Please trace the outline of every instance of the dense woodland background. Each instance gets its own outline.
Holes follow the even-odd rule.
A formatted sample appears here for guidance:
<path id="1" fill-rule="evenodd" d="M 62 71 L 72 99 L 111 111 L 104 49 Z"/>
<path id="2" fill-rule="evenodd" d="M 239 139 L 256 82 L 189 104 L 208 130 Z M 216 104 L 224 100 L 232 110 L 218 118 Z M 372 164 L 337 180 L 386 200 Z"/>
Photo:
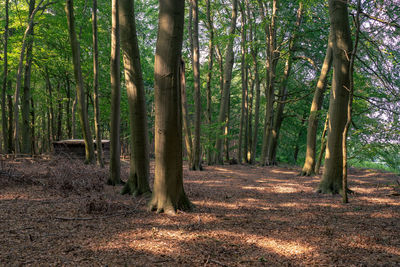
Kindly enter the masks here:
<path id="1" fill-rule="evenodd" d="M 65 1 L 2 1 L 0 28 L 1 37 L 2 121 L 2 153 L 13 153 L 17 142 L 21 150 L 17 153 L 38 154 L 51 152 L 51 141 L 83 137 L 76 110 L 76 84 L 73 74 L 72 56 L 65 10 Z M 266 32 L 271 25 L 274 1 L 237 1 L 236 29 L 232 31 L 232 1 L 198 1 L 198 25 L 200 89 L 200 143 L 203 161 L 207 163 L 209 155 L 220 149 L 215 145 L 221 124 L 219 120 L 223 69 L 226 65 L 228 44 L 232 39 L 234 59 L 229 97 L 228 128 L 223 134 L 225 162 L 234 159 L 241 162 L 259 162 L 262 155 L 264 127 L 266 121 L 268 66 L 268 42 Z M 400 127 L 399 123 L 400 105 L 400 25 L 400 5 L 394 0 L 361 1 L 359 45 L 354 65 L 354 90 L 353 113 L 348 142 L 349 165 L 381 168 L 400 173 Z M 302 166 L 305 159 L 308 118 L 314 93 L 326 52 L 330 27 L 327 1 L 282 1 L 277 1 L 275 22 L 276 26 L 276 73 L 274 79 L 273 114 L 281 113 L 279 118 L 282 122 L 277 138 L 276 157 L 271 163 L 284 162 Z M 150 152 L 154 150 L 154 59 L 158 20 L 158 2 L 150 0 L 135 1 L 136 25 L 147 107 Z M 99 69 L 99 103 L 100 111 L 99 124 L 104 140 L 110 138 L 111 94 L 110 84 L 111 4 L 107 1 L 99 1 L 97 13 Z M 74 0 L 75 27 L 80 47 L 82 72 L 90 126 L 94 134 L 92 0 Z M 193 71 L 192 55 L 194 18 L 187 0 L 185 8 L 185 22 L 182 55 L 186 68 L 186 90 L 189 127 L 194 136 L 196 131 L 195 78 Z M 129 112 L 124 80 L 121 72 L 122 81 L 120 137 L 124 154 L 129 152 Z M 321 146 L 321 137 L 327 112 L 332 78 L 328 75 L 327 88 L 323 98 L 322 108 L 318 112 L 317 157 Z M 357 11 L 357 2 L 349 1 L 349 18 L 353 40 L 356 32 L 355 20 Z M 18 108 L 19 112 L 15 113 L 15 91 L 19 74 L 21 79 Z M 33 7 L 39 7 L 33 19 L 32 31 L 24 36 Z M 20 132 L 17 141 L 12 137 L 15 117 L 17 113 Z M 17 74 L 24 39 L 25 41 L 22 73 Z M 301 23 L 296 19 L 300 2 L 302 6 Z M 285 65 L 290 60 L 291 72 L 285 74 Z M 6 3 L 8 3 L 8 25 L 6 26 Z M 7 49 L 5 41 L 6 27 L 8 36 Z M 5 52 L 9 59 L 5 63 Z M 208 85 L 211 93 L 208 97 Z"/>

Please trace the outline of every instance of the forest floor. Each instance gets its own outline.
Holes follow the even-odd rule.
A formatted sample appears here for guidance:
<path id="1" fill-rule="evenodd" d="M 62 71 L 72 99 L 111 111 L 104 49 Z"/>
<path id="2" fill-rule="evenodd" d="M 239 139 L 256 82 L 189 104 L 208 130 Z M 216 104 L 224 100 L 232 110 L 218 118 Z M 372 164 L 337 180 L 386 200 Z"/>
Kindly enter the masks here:
<path id="1" fill-rule="evenodd" d="M 69 266 L 308 266 L 400 266 L 400 200 L 397 182 L 400 177 L 393 174 L 379 171 L 350 169 L 349 186 L 356 193 L 350 196 L 350 204 L 341 204 L 341 197 L 314 193 L 320 177 L 298 177 L 299 169 L 294 167 L 266 167 L 243 165 L 207 166 L 203 172 L 184 171 L 184 182 L 186 193 L 195 206 L 192 212 L 179 212 L 175 216 L 146 211 L 146 199 L 120 194 L 121 186 L 115 187 L 105 185 L 109 169 L 85 165 L 80 162 L 58 158 L 48 159 L 26 159 L 2 160 L 0 168 L 0 265 Z M 123 160 L 123 178 L 127 177 L 129 164 Z M 154 172 L 152 163 L 152 178 Z"/>

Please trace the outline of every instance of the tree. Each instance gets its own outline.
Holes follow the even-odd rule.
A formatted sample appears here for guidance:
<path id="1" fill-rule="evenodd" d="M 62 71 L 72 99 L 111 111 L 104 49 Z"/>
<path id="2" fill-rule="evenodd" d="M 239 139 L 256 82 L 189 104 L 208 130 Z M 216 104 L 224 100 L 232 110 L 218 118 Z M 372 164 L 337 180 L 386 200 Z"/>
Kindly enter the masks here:
<path id="1" fill-rule="evenodd" d="M 121 46 L 123 53 L 125 79 L 127 91 L 129 108 L 130 131 L 131 143 L 130 175 L 123 191 L 136 195 L 146 194 L 150 192 L 150 188 L 148 183 L 149 175 L 149 145 L 147 125 L 146 105 L 144 88 L 138 43 L 136 32 L 136 28 L 134 8 L 134 0 L 120 0 L 118 5 L 120 30 Z"/>
<path id="2" fill-rule="evenodd" d="M 111 86 L 111 110 L 110 133 L 110 176 L 108 180 L 108 184 L 115 185 L 121 183 L 120 172 L 120 153 L 121 148 L 120 141 L 120 126 L 121 122 L 120 113 L 120 101 L 121 97 L 120 82 L 120 44 L 119 21 L 119 13 L 118 0 L 112 0 L 112 19 L 111 42 L 111 57 L 110 64 Z"/>
<path id="3" fill-rule="evenodd" d="M 72 49 L 72 56 L 74 68 L 74 74 L 76 82 L 77 97 L 78 103 L 78 110 L 80 122 L 82 129 L 83 136 L 85 145 L 85 162 L 91 164 L 94 160 L 94 148 L 92 136 L 91 131 L 89 125 L 87 109 L 87 104 L 85 100 L 85 93 L 84 89 L 80 58 L 80 52 L 79 43 L 76 36 L 75 27 L 73 7 L 73 0 L 66 0 L 66 5 L 65 9 L 67 16 L 68 27 L 71 47 Z"/>
<path id="4" fill-rule="evenodd" d="M 179 68 L 183 36 L 184 12 L 184 0 L 159 0 L 159 15 L 158 36 L 156 45 L 155 66 L 155 166 L 155 172 L 154 189 L 151 200 L 149 204 L 149 208 L 158 212 L 175 213 L 177 209 L 188 209 L 192 206 L 184 191 L 183 183 L 182 162 L 182 136 L 180 90 Z"/>
<path id="5" fill-rule="evenodd" d="M 99 95 L 98 89 L 99 85 L 99 70 L 98 47 L 98 41 L 97 18 L 97 0 L 93 0 L 92 15 L 92 21 L 93 43 L 93 89 L 94 111 L 95 130 L 96 140 L 97 162 L 103 169 L 104 163 L 102 155 L 102 141 L 100 123 Z"/>
<path id="6" fill-rule="evenodd" d="M 3 47 L 4 53 L 4 63 L 2 91 L 1 99 L 2 119 L 2 132 L 3 144 L 3 148 L 6 153 L 9 153 L 8 138 L 8 130 L 6 108 L 6 93 L 7 89 L 8 69 L 8 48 L 9 16 L 9 0 L 5 0 L 5 19 L 4 42 L 4 49 Z"/>
<path id="7" fill-rule="evenodd" d="M 224 71 L 223 78 L 223 85 L 221 97 L 219 114 L 218 119 L 218 123 L 222 126 L 217 136 L 216 145 L 216 149 L 214 157 L 214 162 L 221 164 L 223 164 L 223 137 L 224 130 L 227 125 L 228 112 L 229 108 L 230 91 L 232 76 L 232 70 L 234 62 L 234 52 L 233 50 L 234 36 L 236 29 L 237 7 L 237 0 L 232 0 L 232 10 L 231 23 L 229 33 L 229 38 L 226 50 Z"/>
<path id="8" fill-rule="evenodd" d="M 352 49 L 352 44 L 348 14 L 347 2 L 336 0 L 329 0 L 329 12 L 333 43 L 333 74 L 332 87 L 330 99 L 329 112 L 328 135 L 327 141 L 324 172 L 318 190 L 323 193 L 339 193 L 342 191 L 343 165 L 343 150 L 342 146 L 343 132 L 346 123 L 347 113 L 347 105 L 349 96 L 350 80 L 349 70 L 350 62 L 349 56 Z"/>

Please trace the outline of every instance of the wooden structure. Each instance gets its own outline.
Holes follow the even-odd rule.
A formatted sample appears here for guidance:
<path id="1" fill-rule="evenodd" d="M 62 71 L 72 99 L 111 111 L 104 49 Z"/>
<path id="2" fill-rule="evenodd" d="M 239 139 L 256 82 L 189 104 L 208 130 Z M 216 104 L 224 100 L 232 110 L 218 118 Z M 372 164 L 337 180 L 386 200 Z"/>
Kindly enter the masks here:
<path id="1" fill-rule="evenodd" d="M 59 155 L 65 155 L 70 157 L 73 158 L 81 159 L 85 159 L 85 144 L 83 139 L 71 139 L 67 140 L 55 141 L 53 142 L 54 154 Z M 102 140 L 102 143 L 103 157 L 105 161 L 108 161 L 110 156 L 110 141 L 108 140 Z M 95 152 L 97 153 L 96 141 L 93 141 L 94 143 Z"/>

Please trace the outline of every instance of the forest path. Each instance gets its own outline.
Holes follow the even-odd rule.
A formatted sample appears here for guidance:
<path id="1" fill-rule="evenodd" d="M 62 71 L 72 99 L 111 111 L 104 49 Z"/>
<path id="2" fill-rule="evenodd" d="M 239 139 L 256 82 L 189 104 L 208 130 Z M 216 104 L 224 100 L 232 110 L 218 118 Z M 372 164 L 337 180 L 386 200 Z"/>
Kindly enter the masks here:
<path id="1" fill-rule="evenodd" d="M 341 196 L 323 195 L 314 193 L 320 177 L 297 177 L 299 169 L 288 167 L 266 167 L 242 165 L 206 166 L 203 172 L 184 171 L 185 192 L 196 207 L 192 212 L 179 212 L 175 217 L 146 211 L 145 199 L 119 195 L 121 187 L 104 186 L 109 170 L 85 165 L 80 162 L 58 158 L 50 160 L 30 160 L 6 161 L 0 173 L 0 265 L 22 265 L 137 266 L 232 266 L 327 265 L 344 266 L 357 265 L 374 266 L 379 265 L 400 266 L 400 198 L 392 192 L 398 176 L 378 171 L 350 169 L 349 186 L 357 193 L 350 196 L 350 204 L 341 204 Z M 124 179 L 128 173 L 129 164 L 122 164 Z"/>

